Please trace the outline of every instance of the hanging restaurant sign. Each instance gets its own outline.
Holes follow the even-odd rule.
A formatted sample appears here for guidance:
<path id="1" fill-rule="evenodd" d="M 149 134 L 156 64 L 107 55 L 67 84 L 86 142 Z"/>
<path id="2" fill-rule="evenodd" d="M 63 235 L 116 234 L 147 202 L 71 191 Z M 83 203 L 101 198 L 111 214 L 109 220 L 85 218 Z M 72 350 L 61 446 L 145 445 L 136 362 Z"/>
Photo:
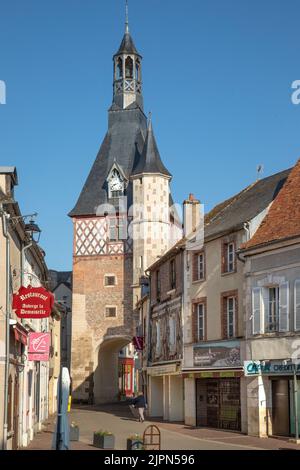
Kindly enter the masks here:
<path id="1" fill-rule="evenodd" d="M 21 286 L 17 294 L 16 292 L 13 296 L 13 303 L 12 308 L 16 311 L 16 315 L 20 318 L 24 318 L 37 319 L 46 318 L 50 316 L 54 303 L 54 298 L 53 294 L 42 287 L 35 288 L 30 286 L 27 287 Z"/>
<path id="2" fill-rule="evenodd" d="M 49 361 L 50 337 L 50 333 L 29 333 L 29 338 L 28 361 Z"/>
<path id="3" fill-rule="evenodd" d="M 143 337 L 135 336 L 132 341 L 134 346 L 137 352 L 138 351 L 143 351 L 144 347 L 144 339 Z"/>

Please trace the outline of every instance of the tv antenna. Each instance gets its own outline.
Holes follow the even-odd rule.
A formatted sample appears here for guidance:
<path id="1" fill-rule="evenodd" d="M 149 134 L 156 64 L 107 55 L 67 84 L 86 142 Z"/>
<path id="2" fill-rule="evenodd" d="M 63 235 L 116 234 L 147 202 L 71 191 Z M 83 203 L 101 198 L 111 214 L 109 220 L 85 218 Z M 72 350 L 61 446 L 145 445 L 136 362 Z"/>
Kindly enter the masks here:
<path id="1" fill-rule="evenodd" d="M 259 164 L 258 166 L 257 164 L 257 180 L 260 180 L 262 175 L 263 175 L 264 170 L 264 166 L 263 164 Z"/>

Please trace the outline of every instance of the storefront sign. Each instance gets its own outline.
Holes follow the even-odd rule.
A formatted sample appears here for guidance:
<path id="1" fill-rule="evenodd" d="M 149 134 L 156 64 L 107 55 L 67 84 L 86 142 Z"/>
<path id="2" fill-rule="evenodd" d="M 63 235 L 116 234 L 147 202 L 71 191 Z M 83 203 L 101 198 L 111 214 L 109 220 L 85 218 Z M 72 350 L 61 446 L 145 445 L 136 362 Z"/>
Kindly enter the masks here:
<path id="1" fill-rule="evenodd" d="M 42 287 L 34 288 L 30 286 L 26 288 L 22 286 L 17 293 L 13 295 L 13 304 L 12 308 L 16 311 L 16 315 L 20 318 L 26 318 L 37 319 L 46 318 L 50 316 L 54 303 L 54 298 L 53 294 Z"/>
<path id="2" fill-rule="evenodd" d="M 198 372 L 198 371 L 194 373 L 187 373 L 183 374 L 183 378 L 188 378 L 195 379 L 199 378 L 203 379 L 208 378 L 238 378 L 242 376 L 244 372 L 240 371 L 214 371 L 206 372 L 208 371 Z"/>
<path id="3" fill-rule="evenodd" d="M 261 374 L 264 375 L 293 375 L 295 372 L 300 375 L 300 363 L 296 364 L 291 362 L 281 361 L 244 361 L 244 370 L 245 376 L 257 376 Z"/>
<path id="4" fill-rule="evenodd" d="M 50 333 L 29 333 L 29 344 L 28 357 L 29 361 L 49 361 L 50 338 Z"/>
<path id="5" fill-rule="evenodd" d="M 227 368 L 238 367 L 242 366 L 240 356 L 240 341 L 219 341 L 221 342 L 207 343 L 201 344 L 194 347 L 194 366 L 205 368 Z"/>
<path id="6" fill-rule="evenodd" d="M 168 364 L 167 365 L 148 367 L 147 370 L 148 375 L 153 376 L 161 376 L 170 374 L 174 374 L 179 373 L 178 369 L 177 368 L 177 364 Z"/>

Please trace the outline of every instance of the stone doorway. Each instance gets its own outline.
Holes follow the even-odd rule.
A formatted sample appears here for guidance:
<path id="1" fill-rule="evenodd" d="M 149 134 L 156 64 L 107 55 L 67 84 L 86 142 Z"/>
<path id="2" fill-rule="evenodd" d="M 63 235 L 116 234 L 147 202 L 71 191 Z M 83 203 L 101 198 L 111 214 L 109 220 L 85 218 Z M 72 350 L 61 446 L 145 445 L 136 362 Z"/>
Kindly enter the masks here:
<path id="1" fill-rule="evenodd" d="M 131 337 L 115 337 L 113 338 L 105 339 L 97 349 L 95 361 L 97 365 L 94 372 L 94 402 L 96 405 L 115 402 L 119 401 L 120 397 L 119 370 L 119 354 L 120 350 L 130 343 L 132 339 Z"/>

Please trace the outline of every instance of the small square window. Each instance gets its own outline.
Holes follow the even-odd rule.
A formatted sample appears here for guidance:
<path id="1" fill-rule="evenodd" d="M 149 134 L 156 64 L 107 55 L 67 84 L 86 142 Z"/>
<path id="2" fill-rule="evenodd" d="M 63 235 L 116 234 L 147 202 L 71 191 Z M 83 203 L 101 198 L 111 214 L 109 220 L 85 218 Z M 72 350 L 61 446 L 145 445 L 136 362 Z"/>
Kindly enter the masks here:
<path id="1" fill-rule="evenodd" d="M 105 316 L 108 317 L 116 317 L 117 311 L 116 307 L 106 307 L 105 312 Z"/>
<path id="2" fill-rule="evenodd" d="M 115 286 L 116 284 L 116 277 L 113 275 L 108 275 L 106 276 L 105 277 L 105 286 Z"/>

